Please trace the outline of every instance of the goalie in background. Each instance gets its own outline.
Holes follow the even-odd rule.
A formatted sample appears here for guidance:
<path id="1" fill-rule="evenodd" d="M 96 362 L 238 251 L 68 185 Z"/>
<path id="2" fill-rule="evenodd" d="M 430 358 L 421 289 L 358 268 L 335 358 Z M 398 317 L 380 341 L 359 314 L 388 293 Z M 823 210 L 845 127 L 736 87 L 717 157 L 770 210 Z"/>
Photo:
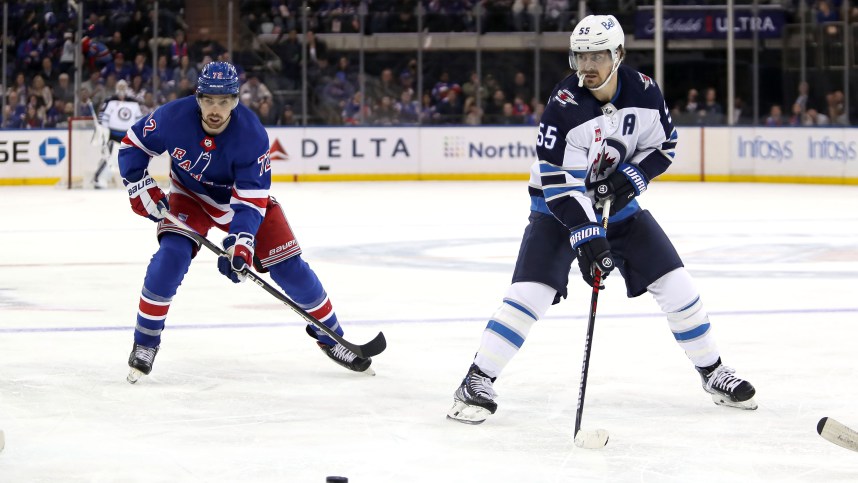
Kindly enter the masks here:
<path id="1" fill-rule="evenodd" d="M 118 152 L 117 147 L 124 137 L 128 129 L 137 121 L 144 116 L 139 102 L 129 95 L 128 85 L 125 80 L 119 80 L 116 85 L 116 94 L 112 97 L 105 101 L 98 116 L 98 123 L 96 127 L 96 133 L 101 146 L 101 159 L 93 179 L 94 188 L 101 189 L 108 187 L 109 173 L 116 172 L 118 165 Z"/>

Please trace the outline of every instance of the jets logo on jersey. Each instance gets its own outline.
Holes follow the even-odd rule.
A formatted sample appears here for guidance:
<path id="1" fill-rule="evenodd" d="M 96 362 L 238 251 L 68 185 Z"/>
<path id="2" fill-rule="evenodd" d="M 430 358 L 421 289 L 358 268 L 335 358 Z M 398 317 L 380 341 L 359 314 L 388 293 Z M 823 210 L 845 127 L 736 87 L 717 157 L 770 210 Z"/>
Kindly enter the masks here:
<path id="1" fill-rule="evenodd" d="M 118 110 L 117 115 L 117 117 L 122 121 L 126 122 L 130 120 L 132 118 L 132 114 L 131 110 L 127 107 L 122 107 Z"/>
<path id="2" fill-rule="evenodd" d="M 578 105 L 574 98 L 574 96 L 569 90 L 565 89 L 560 89 L 557 93 L 554 98 L 556 100 L 563 106 L 566 106 L 567 104 Z"/>
<path id="3" fill-rule="evenodd" d="M 642 82 L 644 85 L 644 90 L 645 90 L 653 84 L 653 82 L 651 78 L 642 73 L 639 73 L 640 78 Z"/>
<path id="4" fill-rule="evenodd" d="M 590 177 L 591 181 L 596 181 L 604 177 L 608 170 L 614 165 L 617 160 L 617 157 L 611 157 L 606 151 L 604 147 L 603 148 L 596 157 L 596 159 L 592 162 L 591 175 Z"/>

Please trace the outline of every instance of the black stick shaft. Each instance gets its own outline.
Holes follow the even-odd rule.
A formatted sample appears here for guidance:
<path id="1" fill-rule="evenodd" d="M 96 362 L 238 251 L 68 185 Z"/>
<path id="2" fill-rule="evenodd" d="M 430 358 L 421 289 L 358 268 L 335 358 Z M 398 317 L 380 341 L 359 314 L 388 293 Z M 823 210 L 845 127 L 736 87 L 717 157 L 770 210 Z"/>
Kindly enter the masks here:
<path id="1" fill-rule="evenodd" d="M 602 276 L 600 269 L 595 269 L 587 331 L 585 342 L 582 372 L 579 387 L 579 395 L 577 403 L 576 416 L 573 438 L 580 431 L 583 412 L 584 401 L 586 389 L 595 323 L 598 298 Z M 607 199 L 603 205 L 602 222 L 604 228 L 607 229 L 609 218 L 611 200 Z"/>
<path id="2" fill-rule="evenodd" d="M 382 332 L 378 333 L 376 337 L 368 343 L 361 345 L 353 344 L 317 320 L 294 302 L 246 267 L 243 275 L 286 305 L 308 322 L 319 328 L 334 340 L 362 358 L 372 357 L 381 353 L 386 347 L 386 341 Z M 192 238 L 219 256 L 226 256 L 226 252 L 205 237 L 197 233 L 190 227 L 168 211 L 164 205 L 160 203 L 161 213 L 170 221 L 187 232 Z"/>

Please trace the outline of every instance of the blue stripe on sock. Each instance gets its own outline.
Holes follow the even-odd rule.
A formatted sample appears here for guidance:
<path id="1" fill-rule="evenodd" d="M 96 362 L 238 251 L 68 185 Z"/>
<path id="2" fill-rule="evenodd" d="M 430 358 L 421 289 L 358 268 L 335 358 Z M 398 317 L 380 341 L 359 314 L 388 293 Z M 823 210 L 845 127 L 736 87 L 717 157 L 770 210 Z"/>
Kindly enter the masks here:
<path id="1" fill-rule="evenodd" d="M 519 348 L 523 345 L 524 339 L 514 331 L 500 323 L 491 319 L 487 325 L 486 329 L 494 332 Z"/>
<path id="2" fill-rule="evenodd" d="M 700 297 L 698 296 L 690 303 L 676 312 L 681 312 L 688 309 L 698 302 L 700 299 Z"/>
<path id="3" fill-rule="evenodd" d="M 710 323 L 705 323 L 695 328 L 685 332 L 679 333 L 674 333 L 674 336 L 677 341 L 685 341 L 694 339 L 704 334 L 708 331 L 710 327 Z"/>
<path id="4" fill-rule="evenodd" d="M 535 320 L 537 320 L 537 318 L 535 314 L 534 314 L 523 306 L 515 302 L 505 298 L 504 303 L 505 303 L 524 313 L 530 317 Z"/>

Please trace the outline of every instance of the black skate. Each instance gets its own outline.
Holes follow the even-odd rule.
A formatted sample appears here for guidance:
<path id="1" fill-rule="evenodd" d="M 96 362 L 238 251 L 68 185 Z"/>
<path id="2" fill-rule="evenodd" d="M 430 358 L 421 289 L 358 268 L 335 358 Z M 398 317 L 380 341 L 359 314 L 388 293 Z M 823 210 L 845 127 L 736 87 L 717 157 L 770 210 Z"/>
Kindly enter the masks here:
<path id="1" fill-rule="evenodd" d="M 749 410 L 754 410 L 758 407 L 753 398 L 755 394 L 755 389 L 751 383 L 735 376 L 735 370 L 721 364 L 720 357 L 716 364 L 707 368 L 695 367 L 701 377 L 704 390 L 711 394 L 715 404 Z"/>
<path id="2" fill-rule="evenodd" d="M 158 352 L 159 347 L 150 348 L 136 343 L 135 342 L 128 361 L 130 369 L 129 373 L 127 377 L 127 381 L 132 384 L 136 383 L 143 375 L 147 375 L 151 372 L 155 357 Z"/>
<path id="3" fill-rule="evenodd" d="M 493 389 L 492 384 L 497 378 L 491 378 L 481 371 L 476 364 L 472 364 L 461 384 L 454 394 L 454 406 L 447 412 L 447 418 L 456 421 L 468 424 L 479 424 L 485 421 L 489 415 L 496 412 L 497 404 L 494 400 L 498 395 Z"/>
<path id="4" fill-rule="evenodd" d="M 373 360 L 369 357 L 365 358 L 358 357 L 355 353 L 338 343 L 333 346 L 320 342 L 309 324 L 306 328 L 307 333 L 312 337 L 317 340 L 317 344 L 322 351 L 331 359 L 338 364 L 352 371 L 358 372 L 373 376 L 375 375 L 375 371 L 370 366 Z"/>

